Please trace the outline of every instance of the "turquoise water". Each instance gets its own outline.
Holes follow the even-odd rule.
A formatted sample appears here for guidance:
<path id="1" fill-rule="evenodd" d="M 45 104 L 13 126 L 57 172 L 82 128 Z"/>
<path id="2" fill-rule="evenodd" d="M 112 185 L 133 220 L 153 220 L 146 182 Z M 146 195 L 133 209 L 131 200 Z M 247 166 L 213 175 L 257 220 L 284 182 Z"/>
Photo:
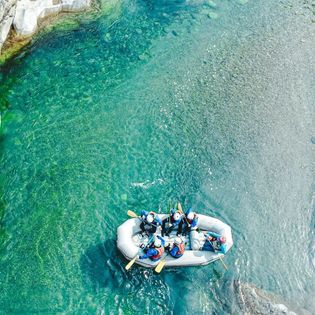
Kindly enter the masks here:
<path id="1" fill-rule="evenodd" d="M 145 1 L 125 0 L 114 4 L 109 12 L 100 7 L 95 15 L 76 17 L 77 24 L 69 29 L 60 26 L 39 36 L 29 48 L 1 69 L 1 105 L 3 109 L 1 146 L 0 271 L 0 309 L 1 313 L 132 314 L 138 313 L 161 314 L 242 314 L 232 285 L 234 280 L 248 283 L 281 297 L 295 308 L 314 314 L 315 278 L 311 252 L 314 240 L 314 183 L 315 171 L 314 66 L 314 10 L 310 1 L 293 1 L 276 4 L 272 1 Z M 216 216 L 232 226 L 235 245 L 226 257 L 227 271 L 218 263 L 200 268 L 167 269 L 160 276 L 147 269 L 135 267 L 128 273 L 123 269 L 127 262 L 117 251 L 115 243 L 117 227 L 125 220 L 128 208 L 138 212 L 143 208 L 165 212 L 168 204 L 177 200 L 201 213 Z"/>

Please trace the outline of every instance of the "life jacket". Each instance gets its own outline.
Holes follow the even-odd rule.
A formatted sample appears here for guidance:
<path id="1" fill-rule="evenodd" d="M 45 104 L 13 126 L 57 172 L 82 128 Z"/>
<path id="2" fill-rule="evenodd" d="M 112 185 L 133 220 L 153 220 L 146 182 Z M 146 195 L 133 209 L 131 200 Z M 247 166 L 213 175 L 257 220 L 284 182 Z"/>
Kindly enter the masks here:
<path id="1" fill-rule="evenodd" d="M 164 248 L 162 245 L 161 247 L 155 248 L 158 252 L 156 255 L 150 257 L 150 259 L 155 261 L 156 260 L 160 259 L 161 255 L 162 256 L 164 252 Z"/>
<path id="2" fill-rule="evenodd" d="M 176 245 L 178 249 L 175 255 L 176 259 L 177 258 L 181 257 L 184 253 L 185 249 L 185 245 L 182 243 L 178 245 Z"/>

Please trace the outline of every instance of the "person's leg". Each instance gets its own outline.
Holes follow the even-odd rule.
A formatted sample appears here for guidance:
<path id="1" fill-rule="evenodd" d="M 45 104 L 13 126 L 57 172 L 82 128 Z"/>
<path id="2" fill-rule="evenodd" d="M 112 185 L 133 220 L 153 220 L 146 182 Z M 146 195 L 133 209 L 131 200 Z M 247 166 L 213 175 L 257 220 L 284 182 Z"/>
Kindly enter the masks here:
<path id="1" fill-rule="evenodd" d="M 145 223 L 143 222 L 141 222 L 140 227 L 142 232 L 144 233 L 145 231 Z"/>
<path id="2" fill-rule="evenodd" d="M 181 221 L 178 227 L 177 235 L 182 234 L 183 228 L 183 221 Z"/>
<path id="3" fill-rule="evenodd" d="M 157 228 L 156 226 L 152 225 L 148 231 L 150 234 L 154 234 L 156 232 Z"/>
<path id="4" fill-rule="evenodd" d="M 167 229 L 165 234 L 166 234 L 168 237 L 173 230 L 174 228 L 174 225 L 171 226 L 167 228 L 169 229 Z"/>
<path id="5" fill-rule="evenodd" d="M 166 224 L 168 221 L 167 217 L 166 220 L 165 218 L 162 222 L 162 235 L 163 237 L 166 231 Z"/>

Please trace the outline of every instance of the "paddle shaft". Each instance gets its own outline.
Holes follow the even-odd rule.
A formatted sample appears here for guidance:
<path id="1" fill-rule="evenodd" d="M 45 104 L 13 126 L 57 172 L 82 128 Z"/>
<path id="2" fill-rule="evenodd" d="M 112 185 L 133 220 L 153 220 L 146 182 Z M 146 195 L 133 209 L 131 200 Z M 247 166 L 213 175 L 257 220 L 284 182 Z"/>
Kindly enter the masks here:
<path id="1" fill-rule="evenodd" d="M 143 217 L 139 216 L 134 212 L 130 210 L 128 210 L 127 213 L 128 216 L 135 218 L 137 218 L 143 222 L 145 222 L 145 224 L 152 225 L 156 227 L 158 227 L 158 224 L 154 224 L 153 222 L 151 223 L 149 223 L 143 219 L 141 218 Z"/>
<path id="2" fill-rule="evenodd" d="M 224 262 L 221 256 L 219 256 L 219 258 L 225 269 L 228 270 L 228 268 Z"/>
<path id="3" fill-rule="evenodd" d="M 219 258 L 225 269 L 228 270 L 228 268 L 224 262 L 221 256 L 219 256 Z M 213 245 L 209 239 L 207 237 L 206 239 L 212 246 L 213 246 Z M 216 249 L 213 247 L 213 248 L 216 253 Z"/>
<path id="4" fill-rule="evenodd" d="M 186 217 L 186 216 L 183 211 L 180 203 L 178 203 L 178 209 L 182 214 L 183 215 L 186 222 L 188 226 L 189 228 L 191 225 L 188 221 Z"/>

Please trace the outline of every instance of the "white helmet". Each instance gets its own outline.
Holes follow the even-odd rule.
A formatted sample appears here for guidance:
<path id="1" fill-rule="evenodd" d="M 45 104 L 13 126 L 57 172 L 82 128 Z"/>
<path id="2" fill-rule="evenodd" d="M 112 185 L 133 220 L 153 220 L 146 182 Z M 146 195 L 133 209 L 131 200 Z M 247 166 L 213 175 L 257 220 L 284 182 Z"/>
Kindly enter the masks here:
<path id="1" fill-rule="evenodd" d="M 156 238 L 154 242 L 154 246 L 157 247 L 161 247 L 162 243 L 160 239 L 158 238 Z"/>
<path id="2" fill-rule="evenodd" d="M 180 237 L 176 237 L 174 240 L 174 244 L 177 245 L 181 244 L 183 242 L 181 238 Z"/>
<path id="3" fill-rule="evenodd" d="M 195 213 L 194 212 L 190 212 L 187 216 L 188 221 L 189 220 L 193 220 L 195 215 Z"/>
<path id="4" fill-rule="evenodd" d="M 149 215 L 148 213 L 146 220 L 149 224 L 153 222 L 154 218 L 154 215 L 150 213 Z"/>
<path id="5" fill-rule="evenodd" d="M 175 212 L 173 216 L 174 221 L 178 221 L 181 217 L 180 213 L 179 212 Z"/>

